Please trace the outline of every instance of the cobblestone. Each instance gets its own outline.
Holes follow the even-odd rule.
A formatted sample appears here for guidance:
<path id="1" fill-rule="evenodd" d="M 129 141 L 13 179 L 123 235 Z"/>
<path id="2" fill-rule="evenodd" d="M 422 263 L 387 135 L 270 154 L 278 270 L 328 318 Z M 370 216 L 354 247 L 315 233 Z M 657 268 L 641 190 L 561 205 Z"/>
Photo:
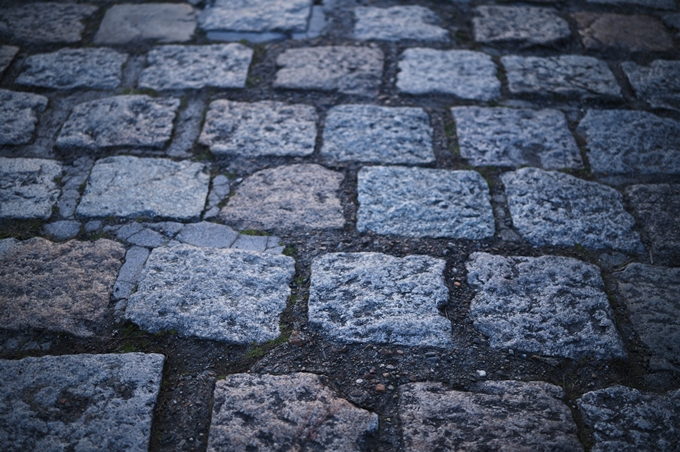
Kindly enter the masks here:
<path id="1" fill-rule="evenodd" d="M 128 299 L 133 292 L 138 280 L 144 265 L 150 254 L 149 250 L 143 247 L 135 246 L 126 251 L 125 257 L 125 262 L 121 268 L 114 286 L 113 295 L 115 299 Z"/>
<path id="2" fill-rule="evenodd" d="M 576 13 L 572 15 L 577 23 L 580 36 L 585 48 L 589 50 L 599 50 L 618 49 L 630 52 L 659 52 L 668 51 L 673 48 L 673 41 L 659 20 L 649 16 L 635 15 L 629 16 L 617 14 Z"/>
<path id="3" fill-rule="evenodd" d="M 4 45 L 0 47 L 0 77 L 4 72 L 10 65 L 14 59 L 19 50 L 19 47 L 9 46 Z"/>
<path id="4" fill-rule="evenodd" d="M 73 44 L 81 41 L 84 28 L 83 20 L 96 12 L 98 7 L 90 5 L 81 5 L 73 3 L 46 3 L 33 3 L 15 7 L 0 9 L 0 35 L 6 36 L 15 41 L 44 44 L 48 43 Z"/>
<path id="5" fill-rule="evenodd" d="M 191 5 L 186 4 L 152 3 L 150 4 L 126 4 L 114 5 L 108 9 L 94 39 L 95 43 L 101 45 L 123 45 L 146 41 L 166 43 L 177 42 L 185 42 L 190 40 L 196 27 L 196 15 Z"/>
<path id="6" fill-rule="evenodd" d="M 62 168 L 59 163 L 51 160 L 40 159 L 8 158 L 0 157 L 0 218 L 39 219 L 48 219 L 52 214 L 52 209 L 56 202 L 59 195 L 59 189 L 56 181 L 62 174 Z"/>
<path id="7" fill-rule="evenodd" d="M 0 145 L 15 145 L 24 144 L 30 142 L 38 120 L 38 114 L 44 111 L 48 103 L 48 99 L 43 96 L 30 93 L 18 92 L 0 89 Z"/>
<path id="8" fill-rule="evenodd" d="M 535 45 L 551 45 L 569 38 L 571 34 L 567 21 L 560 17 L 555 9 L 547 8 L 504 6 L 480 6 L 475 9 L 475 16 L 472 21 L 475 41 L 485 43 L 514 43 L 523 47 Z"/>
<path id="9" fill-rule="evenodd" d="M 677 9 L 676 3 L 672 0 L 588 0 L 588 3 L 607 5 L 638 5 L 651 8 L 666 9 Z"/>
<path id="10" fill-rule="evenodd" d="M 73 238 L 79 234 L 81 227 L 81 223 L 73 220 L 62 220 L 46 224 L 43 230 L 45 234 L 56 240 L 61 241 Z"/>
<path id="11" fill-rule="evenodd" d="M 441 21 L 437 15 L 430 9 L 414 5 L 407 6 L 396 6 L 388 8 L 364 7 L 358 7 L 354 9 L 355 22 L 354 35 L 355 39 L 363 41 L 372 40 L 399 41 L 404 40 L 433 41 L 449 41 L 448 31 L 439 25 Z"/>
<path id="12" fill-rule="evenodd" d="M 655 60 L 647 66 L 640 66 L 633 62 L 623 62 L 621 66 L 633 88 L 637 97 L 648 102 L 653 108 L 667 108 L 680 110 L 680 61 L 662 60 Z"/>
<path id="13" fill-rule="evenodd" d="M 215 248 L 228 248 L 232 246 L 237 239 L 239 235 L 236 231 L 226 226 L 214 223 L 206 222 L 185 225 L 177 236 L 177 240 L 190 245 Z"/>

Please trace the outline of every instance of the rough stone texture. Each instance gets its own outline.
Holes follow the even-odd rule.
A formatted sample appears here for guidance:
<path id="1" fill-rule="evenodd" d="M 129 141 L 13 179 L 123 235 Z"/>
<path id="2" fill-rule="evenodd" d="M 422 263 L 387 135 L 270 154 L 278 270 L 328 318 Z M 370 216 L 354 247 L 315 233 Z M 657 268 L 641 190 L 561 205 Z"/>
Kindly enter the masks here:
<path id="1" fill-rule="evenodd" d="M 490 347 L 498 349 L 510 349 L 550 356 L 558 356 L 575 359 L 585 356 L 592 356 L 601 359 L 627 356 L 622 341 L 616 329 L 599 268 L 572 258 L 554 256 L 530 257 L 506 257 L 482 253 L 473 253 L 466 264 L 468 282 L 477 292 L 470 305 L 470 315 L 476 328 L 490 338 Z"/>
<path id="2" fill-rule="evenodd" d="M 301 89 L 309 89 L 325 91 L 338 91 L 346 94 L 369 95 L 375 95 L 380 87 L 383 68 L 383 53 L 378 48 L 340 46 L 331 46 L 327 47 L 313 47 L 289 49 L 278 56 L 276 63 L 280 66 L 273 84 L 274 88 Z"/>
<path id="3" fill-rule="evenodd" d="M 587 393 L 576 401 L 586 426 L 593 431 L 594 444 L 590 450 L 594 452 L 626 452 L 647 451 L 670 452 L 677 451 L 680 420 L 680 390 L 671 391 L 664 394 L 642 392 L 636 389 L 617 385 L 612 387 Z"/>
<path id="4" fill-rule="evenodd" d="M 549 172 L 533 168 L 523 168 L 516 171 L 502 174 L 501 179 L 504 184 L 513 223 L 518 232 L 534 246 L 572 246 L 579 244 L 587 248 L 598 249 L 607 249 L 611 248 L 631 253 L 641 253 L 643 249 L 638 234 L 632 230 L 634 223 L 633 217 L 624 210 L 620 193 L 610 187 L 593 182 L 582 180 L 567 174 L 556 172 Z"/>
<path id="5" fill-rule="evenodd" d="M 676 38 L 680 38 L 680 13 L 676 13 L 672 14 L 668 14 L 663 17 L 665 24 L 676 31 Z"/>
<path id="6" fill-rule="evenodd" d="M 81 187 L 86 181 L 89 176 L 91 169 L 94 164 L 94 160 L 87 156 L 84 156 L 77 159 L 70 164 L 64 166 L 64 173 L 61 180 L 62 186 L 61 195 L 57 204 L 58 213 L 61 218 L 68 219 L 74 219 L 76 207 L 81 195 Z"/>
<path id="7" fill-rule="evenodd" d="M 487 101 L 500 97 L 500 82 L 496 77 L 497 69 L 490 56 L 483 53 L 465 50 L 454 50 L 446 51 L 424 48 L 411 48 L 404 51 L 399 62 L 399 71 L 396 85 L 399 91 L 411 94 L 425 94 L 432 93 L 451 94 L 464 99 L 481 100 Z"/>
<path id="8" fill-rule="evenodd" d="M 204 127 L 199 139 L 200 143 L 209 147 L 214 154 L 236 155 L 249 158 L 269 155 L 280 156 L 305 156 L 313 153 L 315 144 L 317 115 L 314 107 L 307 105 L 289 105 L 279 102 L 265 101 L 253 103 L 237 102 L 226 100 L 218 100 L 211 103 L 206 118 Z"/>
<path id="9" fill-rule="evenodd" d="M 106 48 L 92 48 L 74 49 L 64 48 L 52 53 L 32 55 L 27 58 L 24 63 L 24 69 L 14 83 L 22 85 L 55 89 L 63 89 L 84 88 L 108 90 L 117 88 L 121 82 L 123 64 L 127 61 L 128 55 Z"/>
<path id="10" fill-rule="evenodd" d="M 54 243 L 41 238 L 34 238 L 17 244 L 1 256 L 0 275 L 0 324 L 9 329 L 35 328 L 58 332 L 65 332 L 78 336 L 93 336 L 95 328 L 100 327 L 106 312 L 116 276 L 121 265 L 125 250 L 119 243 L 104 239 L 93 242 L 70 241 L 63 243 Z"/>
<path id="11" fill-rule="evenodd" d="M 2 45 L 4 46 L 0 46 L 0 77 L 3 73 L 12 62 L 18 52 L 20 48 L 12 46 L 8 46 Z"/>
<path id="12" fill-rule="evenodd" d="M 445 261 L 427 256 L 412 255 L 400 258 L 378 253 L 332 253 L 313 259 L 308 307 L 310 325 L 321 330 L 330 339 L 343 343 L 364 343 L 418 346 L 446 347 L 451 345 L 451 323 L 436 309 L 448 302 L 448 290 L 444 281 Z"/>
<path id="13" fill-rule="evenodd" d="M 649 16 L 635 15 L 630 16 L 617 14 L 606 14 L 584 12 L 572 14 L 577 24 L 579 33 L 584 46 L 588 50 L 600 50 L 617 49 L 629 52 L 641 52 L 668 51 L 673 49 L 673 40 L 658 19 Z"/>
<path id="14" fill-rule="evenodd" d="M 141 276 L 137 292 L 130 296 L 125 317 L 152 333 L 175 329 L 182 335 L 243 344 L 260 343 L 275 339 L 280 335 L 279 318 L 286 305 L 287 298 L 291 292 L 289 285 L 295 272 L 295 261 L 290 257 L 264 253 L 227 249 L 200 248 L 187 245 L 178 245 L 171 247 L 154 249 L 148 259 Z"/>
<path id="15" fill-rule="evenodd" d="M 148 451 L 153 411 L 161 384 L 164 356 L 159 354 L 130 353 L 126 354 L 48 356 L 18 360 L 0 360 L 0 432 L 0 439 L 6 452 L 76 450 L 123 450 L 133 452 Z"/>
<path id="16" fill-rule="evenodd" d="M 147 57 L 148 67 L 141 72 L 139 79 L 138 87 L 158 90 L 199 89 L 207 87 L 226 88 L 244 88 L 253 54 L 253 50 L 241 44 L 227 44 L 223 45 L 191 46 L 170 45 L 158 47 L 151 50 Z"/>
<path id="17" fill-rule="evenodd" d="M 51 223 L 45 225 L 43 229 L 44 233 L 54 239 L 62 241 L 76 237 L 79 233 L 81 228 L 81 222 L 70 220 L 62 220 Z"/>
<path id="18" fill-rule="evenodd" d="M 589 110 L 576 131 L 586 139 L 586 147 L 592 171 L 596 173 L 614 175 L 656 174 L 680 174 L 680 122 L 656 116 L 645 111 L 618 110 Z"/>
<path id="19" fill-rule="evenodd" d="M 70 3 L 32 3 L 10 8 L 0 9 L 0 36 L 4 35 L 13 40 L 40 44 L 51 43 L 76 43 L 80 41 L 84 30 L 83 19 L 93 14 L 99 8 L 95 6 Z"/>
<path id="20" fill-rule="evenodd" d="M 52 207 L 57 201 L 59 194 L 59 189 L 55 179 L 62 175 L 62 167 L 58 162 L 43 159 L 7 158 L 0 157 L 0 218 L 33 219 L 48 219 L 52 214 Z"/>
<path id="21" fill-rule="evenodd" d="M 637 97 L 648 102 L 653 108 L 668 108 L 680 110 L 680 61 L 660 60 L 655 60 L 648 66 L 639 66 L 635 63 L 631 62 L 623 62 L 621 66 L 633 88 Z"/>
<path id="22" fill-rule="evenodd" d="M 228 376 L 223 380 L 218 380 L 215 386 L 213 411 L 207 451 L 212 452 L 231 450 L 270 450 L 275 443 L 277 450 L 302 450 L 361 451 L 367 436 L 378 431 L 378 415 L 361 409 L 338 397 L 328 388 L 325 378 L 314 374 L 295 373 L 290 375 L 266 375 L 238 374 Z"/>
<path id="23" fill-rule="evenodd" d="M 524 47 L 535 45 L 550 45 L 569 38 L 571 34 L 567 21 L 560 17 L 555 9 L 518 6 L 494 6 L 480 6 L 475 9 L 475 16 L 472 20 L 475 41 L 489 44 L 496 43 L 510 43 Z"/>
<path id="24" fill-rule="evenodd" d="M 150 253 L 148 249 L 138 246 L 134 246 L 128 250 L 125 256 L 125 262 L 121 268 L 114 286 L 113 296 L 117 299 L 127 299 L 131 295 L 138 280 L 144 265 Z"/>
<path id="25" fill-rule="evenodd" d="M 666 9 L 670 10 L 677 9 L 677 5 L 675 0 L 588 0 L 588 3 L 614 5 L 623 5 L 627 4 L 634 5 L 638 5 L 650 8 L 661 9 Z"/>
<path id="26" fill-rule="evenodd" d="M 199 18 L 200 27 L 207 32 L 238 32 L 261 33 L 275 32 L 286 33 L 301 33 L 306 31 L 312 8 L 312 0 L 216 0 L 213 7 L 206 8 L 201 14 Z"/>
<path id="27" fill-rule="evenodd" d="M 334 161 L 353 161 L 383 163 L 422 164 L 434 162 L 435 158 L 432 145 L 432 130 L 429 117 L 425 111 L 419 108 L 394 108 L 369 105 L 341 105 L 331 108 L 328 112 L 325 122 L 323 146 L 321 150 L 321 156 Z"/>
<path id="28" fill-rule="evenodd" d="M 176 162 L 167 159 L 141 158 L 129 156 L 117 156 L 98 160 L 93 168 L 81 201 L 75 213 L 80 217 L 91 218 L 100 218 L 111 216 L 126 218 L 147 217 L 162 217 L 183 220 L 198 218 L 203 210 L 208 191 L 209 177 L 204 171 L 204 165 L 197 162 L 184 161 Z"/>
<path id="29" fill-rule="evenodd" d="M 564 114 L 558 110 L 546 109 L 542 110 L 501 108 L 455 107 L 451 109 L 456 125 L 456 129 L 461 156 L 475 166 L 512 166 L 517 167 L 525 165 L 537 166 L 547 169 L 574 168 L 582 168 L 583 164 L 579 149 L 568 127 Z"/>
<path id="30" fill-rule="evenodd" d="M 25 144 L 30 142 L 38 120 L 38 114 L 44 111 L 48 103 L 48 99 L 40 95 L 29 93 L 17 92 L 0 89 L 0 145 L 14 145 Z"/>
<path id="31" fill-rule="evenodd" d="M 604 62 L 592 57 L 577 55 L 566 55 L 546 58 L 538 57 L 524 57 L 512 55 L 501 57 L 501 61 L 506 71 L 510 92 L 514 94 L 539 94 L 546 95 L 555 94 L 587 98 L 603 96 L 621 98 L 621 91 L 612 72 Z"/>
<path id="32" fill-rule="evenodd" d="M 358 198 L 359 204 L 357 228 L 360 232 L 369 231 L 379 234 L 391 234 L 412 237 L 420 237 L 480 239 L 493 237 L 495 229 L 488 185 L 479 173 L 472 171 L 454 171 L 434 169 L 377 166 L 361 168 L 358 175 Z"/>
<path id="33" fill-rule="evenodd" d="M 433 11 L 424 7 L 411 5 L 409 6 L 396 6 L 388 8 L 364 7 L 358 7 L 354 9 L 355 20 L 354 37 L 358 40 L 382 40 L 391 41 L 408 40 L 431 41 L 448 41 L 448 31 L 439 26 L 440 19 Z"/>
<path id="34" fill-rule="evenodd" d="M 188 224 L 183 227 L 176 239 L 180 242 L 195 246 L 217 248 L 228 248 L 232 246 L 239 236 L 237 232 L 227 226 L 208 222 L 199 222 L 201 223 Z"/>
<path id="35" fill-rule="evenodd" d="M 167 43 L 174 42 L 185 42 L 191 39 L 196 27 L 196 19 L 194 11 L 191 5 L 185 4 L 153 3 L 149 4 L 124 4 L 114 5 L 108 9 L 94 39 L 95 43 L 101 45 L 117 45 L 135 43 L 143 41 L 150 41 Z"/>
<path id="36" fill-rule="evenodd" d="M 343 174 L 328 170 L 317 164 L 300 164 L 262 170 L 255 173 L 243 182 L 221 212 L 221 218 L 227 223 L 238 229 L 248 229 L 289 231 L 321 229 L 341 229 L 345 223 L 338 193 Z"/>
<path id="37" fill-rule="evenodd" d="M 563 401 L 563 392 L 561 388 L 544 382 L 490 381 L 477 384 L 473 387 L 474 392 L 467 392 L 447 390 L 441 383 L 413 383 L 400 386 L 400 398 L 399 415 L 403 429 L 405 450 L 448 450 L 471 451 L 489 450 L 516 451 L 583 451 L 577 436 L 577 429 L 569 409 Z"/>
<path id="38" fill-rule="evenodd" d="M 672 268 L 655 266 L 636 263 L 630 263 L 625 270 L 614 274 L 619 295 L 627 305 L 631 321 L 640 338 L 648 347 L 652 355 L 649 367 L 653 370 L 671 370 L 680 371 L 680 268 Z"/>

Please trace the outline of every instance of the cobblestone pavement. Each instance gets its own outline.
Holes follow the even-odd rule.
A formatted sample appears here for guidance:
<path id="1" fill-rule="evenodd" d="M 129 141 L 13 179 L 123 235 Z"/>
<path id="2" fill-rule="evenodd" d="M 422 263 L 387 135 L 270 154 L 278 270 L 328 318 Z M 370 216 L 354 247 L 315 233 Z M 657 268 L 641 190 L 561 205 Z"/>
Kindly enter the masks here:
<path id="1" fill-rule="evenodd" d="M 678 0 L 183 0 L 51 0 L 0 0 L 0 449 L 8 451 L 150 450 L 155 451 L 419 451 L 450 450 L 677 451 L 680 443 L 680 16 Z"/>

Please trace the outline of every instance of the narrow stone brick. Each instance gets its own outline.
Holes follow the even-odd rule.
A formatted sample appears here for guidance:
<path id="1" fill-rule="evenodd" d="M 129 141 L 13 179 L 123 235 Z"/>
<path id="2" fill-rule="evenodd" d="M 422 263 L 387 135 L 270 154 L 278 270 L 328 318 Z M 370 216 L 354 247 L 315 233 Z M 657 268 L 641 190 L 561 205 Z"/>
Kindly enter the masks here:
<path id="1" fill-rule="evenodd" d="M 612 49 L 622 50 L 628 52 L 662 52 L 671 50 L 673 46 L 673 40 L 658 19 L 649 16 L 635 15 L 630 16 L 617 14 L 580 13 L 572 14 L 577 23 L 580 36 L 585 48 L 589 50 L 598 50 L 602 51 Z"/>
<path id="2" fill-rule="evenodd" d="M 668 108 L 680 111 L 680 61 L 662 60 L 656 60 L 647 66 L 640 66 L 633 62 L 623 62 L 621 66 L 633 88 L 637 97 L 642 100 L 647 101 L 653 108 Z"/>
<path id="3" fill-rule="evenodd" d="M 543 8 L 516 6 L 480 6 L 474 9 L 475 15 L 472 21 L 473 25 L 475 41 L 486 43 L 511 43 L 526 47 L 534 45 L 550 45 L 569 38 L 571 34 L 568 23 L 558 15 L 556 10 L 549 8 Z"/>
<path id="4" fill-rule="evenodd" d="M 99 45 L 122 45 L 147 41 L 164 43 L 179 42 L 185 42 L 191 39 L 196 27 L 196 15 L 191 5 L 187 4 L 155 3 L 147 4 L 124 4 L 114 5 L 108 9 L 94 39 L 95 43 Z"/>
<path id="5" fill-rule="evenodd" d="M 358 40 L 381 40 L 392 41 L 407 40 L 430 41 L 449 41 L 448 31 L 440 26 L 441 21 L 435 13 L 427 8 L 415 5 L 397 6 L 387 8 L 365 7 L 358 7 L 353 10 L 356 21 L 354 31 L 354 37 Z"/>
<path id="6" fill-rule="evenodd" d="M 71 3 L 46 2 L 25 4 L 21 6 L 0 9 L 0 34 L 8 37 L 13 40 L 39 44 L 71 44 L 81 42 L 84 27 L 83 20 L 91 16 L 99 9 L 95 6 Z"/>

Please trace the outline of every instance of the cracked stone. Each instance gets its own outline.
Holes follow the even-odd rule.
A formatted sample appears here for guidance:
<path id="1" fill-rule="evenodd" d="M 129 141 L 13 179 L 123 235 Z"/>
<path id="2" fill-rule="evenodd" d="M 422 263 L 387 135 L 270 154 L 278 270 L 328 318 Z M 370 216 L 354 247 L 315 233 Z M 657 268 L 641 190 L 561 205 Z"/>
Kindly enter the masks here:
<path id="1" fill-rule="evenodd" d="M 56 240 L 62 241 L 76 237 L 79 233 L 81 228 L 81 222 L 70 220 L 63 220 L 47 224 L 44 226 L 43 230 L 45 234 Z"/>
<path id="2" fill-rule="evenodd" d="M 0 145 L 17 145 L 29 143 L 33 135 L 38 119 L 38 114 L 43 112 L 47 106 L 48 102 L 48 98 L 40 95 L 30 93 L 18 92 L 0 89 Z"/>
<path id="3" fill-rule="evenodd" d="M 569 38 L 571 34 L 567 21 L 560 17 L 555 9 L 549 8 L 542 8 L 518 6 L 494 6 L 480 6 L 474 9 L 476 16 L 472 19 L 475 41 L 489 44 L 498 43 L 510 43 L 525 47 L 536 45 L 551 45 Z"/>
<path id="4" fill-rule="evenodd" d="M 204 221 L 199 223 L 188 224 L 183 227 L 176 240 L 187 244 L 201 247 L 220 248 L 228 248 L 232 246 L 239 236 L 237 232 L 227 226 Z"/>
<path id="5" fill-rule="evenodd" d="M 157 232 L 150 229 L 145 228 L 140 231 L 136 233 L 129 236 L 126 240 L 129 243 L 138 246 L 153 248 L 161 246 L 167 242 L 167 240 L 164 236 Z"/>
<path id="6" fill-rule="evenodd" d="M 408 40 L 431 41 L 449 41 L 448 31 L 440 26 L 441 21 L 437 15 L 429 9 L 421 6 L 410 5 L 408 6 L 396 6 L 388 8 L 358 7 L 354 9 L 355 22 L 354 35 L 355 39 L 362 41 L 369 40 L 382 40 L 391 41 Z"/>
<path id="7" fill-rule="evenodd" d="M 84 28 L 83 19 L 92 16 L 99 7 L 88 5 L 80 5 L 72 3 L 31 3 L 16 7 L 0 9 L 0 35 L 4 35 L 14 40 L 40 44 L 57 43 L 70 44 L 80 42 Z"/>
<path id="8" fill-rule="evenodd" d="M 602 50 L 617 49 L 629 52 L 661 52 L 673 50 L 673 40 L 658 19 L 649 16 L 635 15 L 630 16 L 617 14 L 604 14 L 583 12 L 571 14 L 577 23 L 579 33 L 584 46 L 588 50 Z"/>
<path id="9" fill-rule="evenodd" d="M 240 249 L 252 251 L 263 252 L 266 250 L 268 242 L 269 237 L 265 236 L 253 236 L 244 234 L 240 234 L 235 242 L 233 243 L 232 248 L 236 249 Z"/>
<path id="10" fill-rule="evenodd" d="M 10 65 L 14 59 L 19 50 L 18 47 L 2 45 L 0 48 L 0 77 L 4 72 Z"/>
<path id="11" fill-rule="evenodd" d="M 150 4 L 124 4 L 114 5 L 108 9 L 93 42 L 99 45 L 120 45 L 148 41 L 165 43 L 190 41 L 196 27 L 196 17 L 193 7 L 187 4 L 152 3 Z"/>
<path id="12" fill-rule="evenodd" d="M 62 168 L 60 163 L 52 160 L 38 159 L 12 158 L 0 157 L 0 218 L 31 219 L 35 218 L 46 220 L 52 215 L 52 208 L 56 204 L 59 194 L 59 188 L 56 181 L 62 174 Z"/>
<path id="13" fill-rule="evenodd" d="M 640 66 L 633 62 L 623 62 L 621 66 L 633 88 L 637 97 L 648 102 L 654 108 L 668 108 L 680 111 L 680 61 L 660 60 L 655 60 L 648 66 Z"/>
<path id="14" fill-rule="evenodd" d="M 145 247 L 134 246 L 126 252 L 125 261 L 119 272 L 114 288 L 113 294 L 115 299 L 119 300 L 129 298 L 138 280 L 144 265 L 150 253 Z"/>

